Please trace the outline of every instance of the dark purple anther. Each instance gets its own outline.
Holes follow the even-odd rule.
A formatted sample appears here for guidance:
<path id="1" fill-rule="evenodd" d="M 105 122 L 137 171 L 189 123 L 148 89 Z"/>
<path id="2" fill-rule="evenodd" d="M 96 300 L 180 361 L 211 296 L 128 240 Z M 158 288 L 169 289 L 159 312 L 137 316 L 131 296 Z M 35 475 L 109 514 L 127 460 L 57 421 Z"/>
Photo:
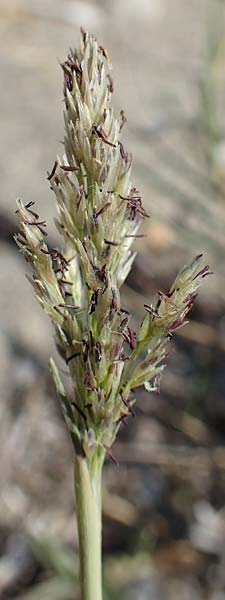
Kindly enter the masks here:
<path id="1" fill-rule="evenodd" d="M 52 171 L 48 175 L 47 179 L 50 181 L 53 177 L 54 176 L 58 165 L 58 161 L 56 160 L 53 166 Z"/>
<path id="2" fill-rule="evenodd" d="M 119 141 L 118 143 L 120 148 L 120 153 L 121 157 L 123 160 L 127 160 L 127 152 L 126 152 L 122 143 L 122 142 Z"/>
<path id="3" fill-rule="evenodd" d="M 193 279 L 193 281 L 197 279 L 198 277 L 202 277 L 203 278 L 207 275 L 212 274 L 212 272 L 210 272 L 210 269 L 208 265 L 206 265 L 203 269 L 198 272 Z"/>
<path id="4" fill-rule="evenodd" d="M 96 126 L 98 125 L 93 125 L 92 130 L 92 132 L 98 136 L 103 142 L 111 146 L 112 147 L 116 148 L 116 144 L 113 143 L 109 141 L 101 127 Z"/>
<path id="5" fill-rule="evenodd" d="M 149 217 L 143 206 L 141 201 L 141 197 L 138 191 L 136 188 L 132 188 L 130 192 L 128 197 L 125 197 L 121 195 L 119 195 L 122 200 L 127 202 L 127 206 L 129 211 L 129 219 L 134 220 L 138 215 L 144 218 L 145 217 Z"/>
<path id="6" fill-rule="evenodd" d="M 25 207 L 30 214 L 32 214 L 33 217 L 38 220 L 39 219 L 39 215 L 33 211 L 29 209 L 31 208 L 31 207 L 35 205 L 36 204 L 32 201 L 29 202 L 29 203 L 25 205 Z M 18 212 L 17 210 L 16 212 Z"/>
<path id="7" fill-rule="evenodd" d="M 156 309 L 153 308 L 153 307 L 146 304 L 144 304 L 144 308 L 146 309 L 149 314 L 155 318 L 159 318 L 159 315 Z"/>
<path id="8" fill-rule="evenodd" d="M 94 354 L 96 362 L 99 363 L 101 361 L 102 355 L 102 351 L 101 344 L 100 342 L 96 342 L 95 346 L 94 347 Z"/>
<path id="9" fill-rule="evenodd" d="M 70 356 L 66 358 L 66 364 L 69 364 L 70 361 L 82 355 L 81 354 L 80 352 L 79 352 L 77 352 L 75 353 Z"/>
<path id="10" fill-rule="evenodd" d="M 120 415 L 119 419 L 115 422 L 118 424 L 123 423 L 123 425 L 127 426 L 127 417 L 128 417 L 127 413 L 123 413 L 123 411 Z"/>
<path id="11" fill-rule="evenodd" d="M 135 334 L 131 329 L 130 327 L 126 327 L 128 328 L 124 331 L 123 332 L 123 336 L 124 340 L 128 345 L 132 351 L 134 350 L 135 346 Z"/>
<path id="12" fill-rule="evenodd" d="M 84 378 L 84 384 L 85 386 L 88 391 L 96 391 L 96 387 L 93 386 L 91 382 L 91 376 L 89 371 L 87 371 Z"/>
<path id="13" fill-rule="evenodd" d="M 63 165 L 60 165 L 60 167 L 63 171 L 68 172 L 74 172 L 79 170 L 79 167 Z"/>
<path id="14" fill-rule="evenodd" d="M 98 297 L 99 289 L 97 289 L 93 291 L 90 301 L 90 305 L 91 305 L 89 314 L 91 314 L 95 311 L 96 305 L 97 307 Z"/>
<path id="15" fill-rule="evenodd" d="M 121 397 L 123 403 L 129 411 L 130 413 L 133 417 L 135 416 L 135 412 L 131 406 L 130 405 L 129 401 L 125 399 L 124 398 L 122 392 L 120 393 Z"/>
<path id="16" fill-rule="evenodd" d="M 108 448 L 106 448 L 107 454 L 108 456 L 112 463 L 113 462 L 117 467 L 119 464 L 117 460 L 110 449 Z"/>
<path id="17" fill-rule="evenodd" d="M 114 91 L 114 85 L 113 80 L 111 76 L 112 75 L 107 74 L 107 76 L 109 83 L 108 88 L 110 93 L 112 94 Z"/>
<path id="18" fill-rule="evenodd" d="M 27 225 L 32 226 L 36 226 L 42 234 L 43 236 L 47 236 L 47 232 L 42 228 L 47 226 L 45 221 L 32 221 L 24 220 L 24 224 Z"/>
<path id="19" fill-rule="evenodd" d="M 89 348 L 89 343 L 84 339 L 82 340 L 83 346 L 83 357 L 84 363 L 86 363 L 88 358 Z"/>
<path id="20" fill-rule="evenodd" d="M 123 332 L 129 321 L 129 317 L 128 316 L 123 319 L 122 320 L 119 326 L 119 331 L 122 332 Z"/>
<path id="21" fill-rule="evenodd" d="M 107 209 L 107 208 L 111 206 L 111 202 L 107 202 L 99 211 L 93 210 L 93 215 L 94 221 L 97 221 L 98 217 L 104 213 Z"/>

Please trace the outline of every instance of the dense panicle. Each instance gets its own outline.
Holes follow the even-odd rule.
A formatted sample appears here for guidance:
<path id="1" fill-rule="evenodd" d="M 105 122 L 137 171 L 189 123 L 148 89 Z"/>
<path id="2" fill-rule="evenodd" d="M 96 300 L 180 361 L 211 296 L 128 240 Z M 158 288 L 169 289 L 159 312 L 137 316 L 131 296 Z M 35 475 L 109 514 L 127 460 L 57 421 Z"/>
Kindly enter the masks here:
<path id="1" fill-rule="evenodd" d="M 47 177 L 56 198 L 57 214 L 56 225 L 63 239 L 63 249 L 49 248 L 46 241 L 46 225 L 32 209 L 32 202 L 25 206 L 19 200 L 17 213 L 22 233 L 16 237 L 17 244 L 32 268 L 33 275 L 32 282 L 37 298 L 54 324 L 57 347 L 71 376 L 72 392 L 67 394 L 55 363 L 51 358 L 50 366 L 76 452 L 86 455 L 89 460 L 100 447 L 104 449 L 110 448 L 121 424 L 128 415 L 133 413 L 130 391 L 143 384 L 150 391 L 158 388 L 159 378 L 164 367 L 170 333 L 182 325 L 194 301 L 200 281 L 209 271 L 208 267 L 201 268 L 201 255 L 179 274 L 168 295 L 160 293 L 156 306 L 146 305 L 146 315 L 136 335 L 131 327 L 129 313 L 121 307 L 119 290 L 128 274 L 135 256 L 131 247 L 142 219 L 149 217 L 142 204 L 140 193 L 131 182 L 132 158 L 121 141 L 121 131 L 126 119 L 122 110 L 120 120 L 114 116 L 111 100 L 113 89 L 110 60 L 107 51 L 99 45 L 94 37 L 82 31 L 79 50 L 71 50 L 62 66 L 63 78 L 65 136 L 63 157 L 57 159 Z"/>

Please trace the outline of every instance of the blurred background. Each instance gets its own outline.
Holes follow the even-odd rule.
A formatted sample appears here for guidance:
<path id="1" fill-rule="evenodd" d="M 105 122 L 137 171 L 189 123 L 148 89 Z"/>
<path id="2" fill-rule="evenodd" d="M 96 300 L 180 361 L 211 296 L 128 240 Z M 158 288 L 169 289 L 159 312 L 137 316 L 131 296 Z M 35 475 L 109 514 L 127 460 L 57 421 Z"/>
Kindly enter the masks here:
<path id="1" fill-rule="evenodd" d="M 134 157 L 133 177 L 142 194 L 144 206 L 152 217 L 142 228 L 147 237 L 138 241 L 138 258 L 123 290 L 123 302 L 139 319 L 143 314 L 143 304 L 153 301 L 157 290 L 167 291 L 178 269 L 201 251 L 215 274 L 205 280 L 188 326 L 177 333 L 173 342 L 175 350 L 163 378 L 160 394 L 137 393 L 136 417 L 121 432 L 113 451 L 120 466 L 107 462 L 105 466 L 103 496 L 104 529 L 103 533 L 105 600 L 223 600 L 225 596 L 225 218 L 225 2 L 218 0 L 0 0 L 1 91 L 0 96 L 0 176 L 1 180 L 0 221 L 0 313 L 1 393 L 0 416 L 1 451 L 0 472 L 0 598 L 27 600 L 70 600 L 79 597 L 77 581 L 77 533 L 74 512 L 71 447 L 49 374 L 48 360 L 53 348 L 51 327 L 34 299 L 31 287 L 25 277 L 26 267 L 11 236 L 16 229 L 15 200 L 19 195 L 24 202 L 35 201 L 42 217 L 47 220 L 51 241 L 58 243 L 53 221 L 54 203 L 46 177 L 62 147 L 63 130 L 62 75 L 59 62 L 65 59 L 68 48 L 78 44 L 80 26 L 94 32 L 103 46 L 107 47 L 112 60 L 115 89 L 114 101 L 117 112 L 123 109 L 127 119 L 123 141 Z"/>

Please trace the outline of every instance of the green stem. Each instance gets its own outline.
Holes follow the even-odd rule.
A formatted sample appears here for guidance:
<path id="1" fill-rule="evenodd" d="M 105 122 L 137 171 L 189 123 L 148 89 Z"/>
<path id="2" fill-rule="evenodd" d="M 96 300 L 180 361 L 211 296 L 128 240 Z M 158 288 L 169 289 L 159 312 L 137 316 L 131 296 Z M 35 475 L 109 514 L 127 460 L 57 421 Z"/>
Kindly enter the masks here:
<path id="1" fill-rule="evenodd" d="M 80 567 L 81 600 L 102 600 L 102 588 L 101 531 L 102 527 L 101 506 L 101 475 L 104 456 L 95 456 L 95 458 L 90 465 L 87 459 L 81 456 L 77 456 L 75 460 L 75 485 L 76 505 L 78 529 L 79 543 Z"/>

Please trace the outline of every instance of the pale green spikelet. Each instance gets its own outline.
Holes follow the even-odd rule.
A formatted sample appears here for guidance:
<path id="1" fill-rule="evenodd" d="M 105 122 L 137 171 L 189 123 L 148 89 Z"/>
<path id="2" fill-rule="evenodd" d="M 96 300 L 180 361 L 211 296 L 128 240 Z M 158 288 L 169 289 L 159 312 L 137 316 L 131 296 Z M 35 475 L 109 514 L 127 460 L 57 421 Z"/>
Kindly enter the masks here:
<path id="1" fill-rule="evenodd" d="M 94 36 L 82 31 L 79 50 L 71 50 L 62 67 L 64 75 L 65 124 L 64 155 L 56 160 L 48 179 L 56 198 L 57 216 L 56 223 L 63 240 L 63 250 L 49 248 L 46 242 L 46 225 L 33 210 L 31 202 L 25 208 L 19 200 L 17 213 L 21 232 L 16 238 L 17 244 L 32 268 L 33 276 L 32 282 L 37 298 L 53 322 L 57 347 L 70 373 L 73 393 L 69 395 L 61 380 L 55 364 L 51 358 L 51 369 L 64 414 L 76 451 L 91 459 L 97 450 L 110 448 L 121 423 L 133 411 L 130 391 L 141 385 L 150 391 L 156 390 L 167 356 L 167 346 L 172 332 L 183 324 L 196 296 L 196 292 L 202 278 L 209 273 L 209 267 L 201 267 L 201 256 L 197 257 L 190 266 L 181 271 L 167 295 L 160 293 L 156 306 L 146 305 L 146 314 L 136 335 L 130 327 L 130 314 L 121 307 L 119 289 L 129 273 L 135 254 L 131 248 L 142 218 L 149 217 L 142 205 L 140 194 L 131 182 L 132 157 L 125 150 L 120 138 L 125 118 L 122 110 L 120 121 L 114 115 L 111 103 L 113 88 L 108 54 L 97 42 Z"/>

